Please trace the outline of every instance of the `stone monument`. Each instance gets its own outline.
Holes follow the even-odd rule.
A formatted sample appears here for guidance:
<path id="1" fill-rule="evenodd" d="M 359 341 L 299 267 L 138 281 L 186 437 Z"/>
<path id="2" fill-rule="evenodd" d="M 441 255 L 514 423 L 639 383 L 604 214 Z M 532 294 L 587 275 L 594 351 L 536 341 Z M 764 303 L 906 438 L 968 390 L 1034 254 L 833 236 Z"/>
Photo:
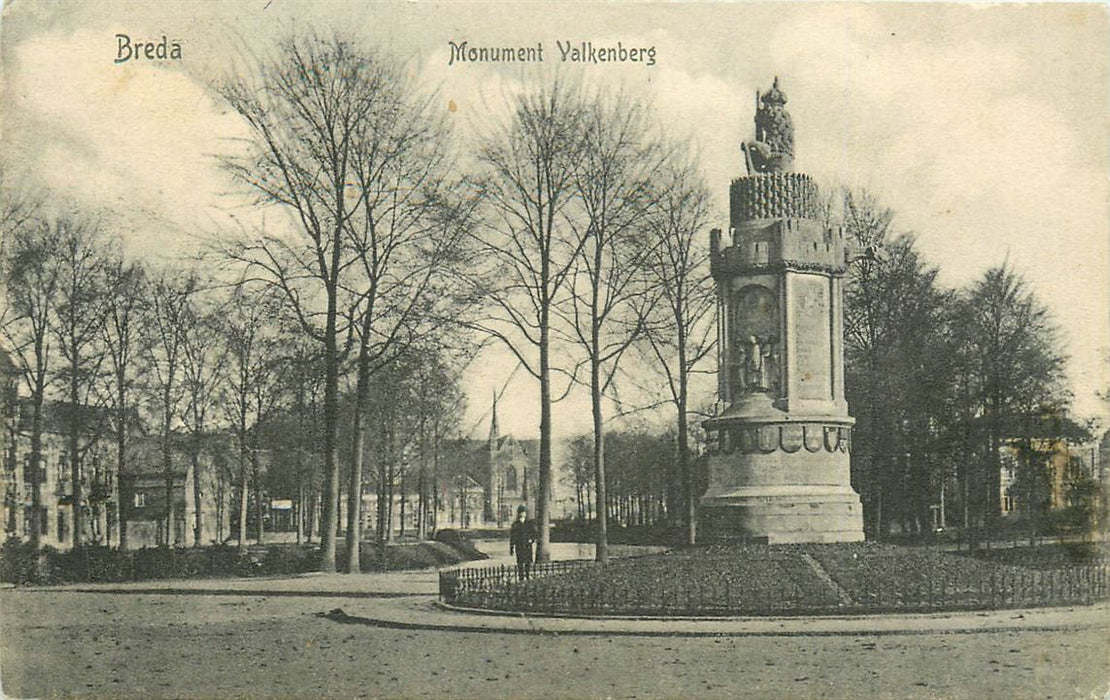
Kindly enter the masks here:
<path id="1" fill-rule="evenodd" d="M 854 254 L 840 230 L 822 223 L 817 185 L 809 176 L 794 171 L 793 124 L 785 107 L 787 100 L 776 79 L 772 88 L 757 97 L 756 140 L 742 144 L 748 174 L 733 181 L 730 190 L 730 234 L 711 231 L 711 269 L 718 295 L 718 414 L 704 423 L 710 437 L 709 485 L 700 502 L 699 541 L 741 540 L 773 543 L 862 541 L 862 505 L 850 482 L 849 458 L 853 423 L 844 396 L 842 296 L 843 277 Z"/>

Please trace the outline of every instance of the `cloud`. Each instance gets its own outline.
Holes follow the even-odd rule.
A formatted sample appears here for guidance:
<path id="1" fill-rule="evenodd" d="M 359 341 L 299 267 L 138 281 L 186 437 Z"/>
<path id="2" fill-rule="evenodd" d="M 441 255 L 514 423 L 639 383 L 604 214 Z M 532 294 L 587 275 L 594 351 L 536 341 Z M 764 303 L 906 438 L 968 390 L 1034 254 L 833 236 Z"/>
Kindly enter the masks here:
<path id="1" fill-rule="evenodd" d="M 11 71 L 9 114 L 18 115 L 7 124 L 24 159 L 39 163 L 39 174 L 49 188 L 94 209 L 111 208 L 139 229 L 127 235 L 132 248 L 182 253 L 196 247 L 189 238 L 216 212 L 228 184 L 215 155 L 228 150 L 229 141 L 242 134 L 238 121 L 215 104 L 205 85 L 170 63 L 135 62 L 113 63 L 114 37 L 101 31 L 80 30 L 71 34 L 51 33 L 37 35 L 19 44 Z"/>
<path id="2" fill-rule="evenodd" d="M 60 194 L 116 216 L 132 249 L 147 255 L 191 252 L 197 236 L 239 200 L 225 196 L 231 185 L 215 160 L 244 133 L 237 119 L 212 99 L 207 73 L 228 67 L 243 42 L 258 48 L 302 16 L 364 34 L 403 57 L 411 57 L 421 82 L 440 87 L 444 110 L 453 99 L 462 137 L 507 115 L 505 99 L 533 74 L 508 66 L 446 66 L 448 39 L 491 44 L 544 42 L 550 58 L 556 60 L 555 39 L 658 46 L 656 66 L 596 66 L 566 72 L 598 81 L 622 83 L 651 96 L 664 122 L 677 133 L 692 132 L 718 202 L 725 202 L 728 180 L 743 173 L 738 143 L 752 134 L 753 92 L 780 74 L 797 129 L 797 166 L 822 181 L 867 185 L 896 213 L 899 226 L 916 232 L 925 257 L 941 268 L 945 284 L 962 285 L 1007 257 L 1049 305 L 1067 333 L 1080 412 L 1102 412 L 1092 390 L 1110 384 L 1098 348 L 1109 345 L 1110 193 L 1107 182 L 1107 15 L 1099 8 L 1031 6 L 977 8 L 959 5 L 749 3 L 567 6 L 410 4 L 370 7 L 275 4 L 268 12 L 238 5 L 169 3 L 132 8 L 29 5 L 6 9 L 4 40 L 4 147 Z M 171 30 L 188 37 L 191 54 L 183 64 L 113 63 L 114 32 L 124 25 L 154 37 Z M 498 357 L 495 373 L 473 379 L 476 406 L 511 370 L 513 361 Z M 539 415 L 520 405 L 520 426 L 537 425 Z M 567 408 L 566 425 L 576 425 L 583 411 Z M 521 396 L 535 393 L 534 383 L 520 378 Z"/>

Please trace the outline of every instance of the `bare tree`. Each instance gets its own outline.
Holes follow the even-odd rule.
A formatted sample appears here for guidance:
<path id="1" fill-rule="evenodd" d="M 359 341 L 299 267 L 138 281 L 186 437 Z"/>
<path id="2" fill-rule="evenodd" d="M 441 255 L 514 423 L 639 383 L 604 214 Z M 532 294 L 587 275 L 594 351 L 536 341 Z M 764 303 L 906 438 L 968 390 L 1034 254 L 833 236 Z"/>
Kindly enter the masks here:
<path id="1" fill-rule="evenodd" d="M 626 350 L 640 337 L 644 328 L 644 306 L 649 296 L 644 273 L 653 242 L 641 235 L 651 209 L 652 181 L 664 162 L 661 144 L 653 137 L 646 111 L 641 103 L 623 94 L 596 95 L 583 112 L 581 152 L 573 171 L 574 200 L 582 215 L 570 219 L 580 241 L 570 292 L 570 325 L 575 343 L 584 350 L 588 365 L 593 424 L 593 454 L 596 502 L 606 504 L 603 396 L 608 392 Z M 599 508 L 596 560 L 605 564 L 608 560 L 607 521 L 604 508 Z"/>
<path id="2" fill-rule="evenodd" d="M 273 322 L 273 305 L 251 297 L 252 292 L 243 286 L 236 286 L 227 301 L 222 328 L 223 338 L 228 354 L 228 365 L 224 403 L 237 438 L 238 450 L 237 472 L 238 480 L 238 548 L 242 552 L 247 542 L 247 513 L 249 493 L 249 466 L 257 466 L 252 454 L 253 435 L 257 435 L 257 425 L 250 422 L 263 411 L 257 401 L 269 393 L 262 385 L 269 380 L 277 359 L 277 329 Z"/>
<path id="3" fill-rule="evenodd" d="M 116 442 L 116 468 L 117 482 L 120 486 L 118 507 L 119 537 L 120 550 L 128 547 L 127 524 L 130 506 L 128 499 L 130 495 L 123 487 L 128 457 L 128 439 L 136 404 L 133 396 L 137 374 L 136 355 L 139 351 L 140 321 L 139 315 L 147 292 L 147 280 L 144 268 L 135 263 L 127 263 L 117 254 L 109 263 L 107 271 L 107 306 L 105 323 L 101 326 L 103 343 L 108 358 L 110 379 L 107 383 L 108 404 L 111 409 Z"/>
<path id="4" fill-rule="evenodd" d="M 592 436 L 583 434 L 572 439 L 568 445 L 565 477 L 575 488 L 577 511 L 579 521 L 586 521 L 593 518 L 593 505 L 594 501 L 592 489 L 596 486 L 596 480 L 593 469 L 595 463 Z"/>
<path id="5" fill-rule="evenodd" d="M 255 516 L 257 531 L 257 544 L 263 544 L 265 531 L 264 522 L 264 487 L 262 470 L 263 442 L 263 430 L 268 417 L 271 416 L 282 396 L 282 388 L 277 379 L 279 375 L 279 366 L 288 359 L 279 354 L 276 344 L 267 344 L 262 348 L 263 354 L 258 358 L 260 362 L 256 367 L 253 394 L 254 419 L 251 431 L 251 470 L 254 493 Z"/>
<path id="6" fill-rule="evenodd" d="M 225 310 L 211 302 L 195 298 L 185 310 L 187 331 L 183 338 L 182 355 L 182 379 L 185 392 L 185 405 L 182 418 L 188 437 L 188 450 L 193 476 L 193 496 L 194 504 L 193 543 L 196 548 L 203 545 L 203 509 L 205 464 L 201 457 L 205 447 L 211 414 L 216 403 L 227 362 L 227 344 L 220 342 L 220 320 Z"/>
<path id="7" fill-rule="evenodd" d="M 451 191 L 459 189 L 446 178 L 454 169 L 448 154 L 448 133 L 443 119 L 434 112 L 432 102 L 405 79 L 399 68 L 378 57 L 368 89 L 375 89 L 375 105 L 359 127 L 353 167 L 354 187 L 358 197 L 353 215 L 348 219 L 349 243 L 357 258 L 350 293 L 358 300 L 356 390 L 354 403 L 352 461 L 349 473 L 346 543 L 347 572 L 359 572 L 364 444 L 372 374 L 455 317 L 447 308 L 458 295 L 451 294 L 447 284 L 458 277 L 449 273 L 462 253 L 470 204 L 452 200 Z"/>
<path id="8" fill-rule="evenodd" d="M 71 488 L 72 530 L 72 544 L 75 549 L 83 544 L 85 502 L 82 463 L 85 452 L 96 440 L 86 432 L 98 430 L 100 426 L 87 424 L 89 399 L 96 386 L 101 365 L 105 357 L 100 343 L 106 312 L 106 268 L 108 261 L 108 251 L 105 240 L 95 223 L 71 215 L 58 218 L 55 225 L 58 236 L 53 258 L 58 270 L 57 285 L 51 326 L 62 361 L 58 378 L 65 386 L 69 409 L 65 411 Z"/>
<path id="9" fill-rule="evenodd" d="M 147 377 L 146 386 L 156 411 L 161 455 L 166 494 L 165 508 L 167 523 L 163 544 L 171 546 L 177 543 L 176 485 L 173 464 L 173 432 L 180 420 L 184 395 L 182 374 L 185 361 L 186 338 L 190 331 L 190 302 L 198 287 L 198 281 L 195 275 L 166 271 L 152 281 L 145 307 L 143 355 Z"/>
<path id="10" fill-rule="evenodd" d="M 349 236 L 351 220 L 362 200 L 351 184 L 356 181 L 356 161 L 363 131 L 381 109 L 379 94 L 386 75 L 378 69 L 376 57 L 339 38 L 323 39 L 310 35 L 283 39 L 275 56 L 259 62 L 254 80 L 237 79 L 222 85 L 221 94 L 246 123 L 251 134 L 249 155 L 227 163 L 232 172 L 258 194 L 261 204 L 277 206 L 293 214 L 296 229 L 286 234 L 269 232 L 225 247 L 224 254 L 247 267 L 247 276 L 279 291 L 305 334 L 321 345 L 325 372 L 323 443 L 326 477 L 321 569 L 334 572 L 339 484 L 337 443 L 340 367 L 350 348 L 354 329 L 350 317 L 360 300 L 345 293 L 344 281 L 355 262 Z"/>
<path id="11" fill-rule="evenodd" d="M 655 297 L 646 335 L 646 345 L 666 381 L 665 386 L 669 400 L 675 407 L 677 415 L 677 453 L 682 484 L 685 537 L 687 544 L 694 544 L 696 537 L 696 501 L 688 426 L 690 380 L 698 365 L 714 348 L 713 319 L 716 299 L 709 271 L 708 248 L 701 239 L 711 212 L 710 194 L 694 163 L 674 160 L 656 183 L 658 188 L 647 229 L 651 238 L 646 266 Z"/>
<path id="12" fill-rule="evenodd" d="M 320 475 L 315 457 L 319 454 L 319 430 L 320 398 L 323 375 L 316 346 L 302 336 L 289 333 L 282 344 L 284 360 L 279 366 L 281 373 L 279 379 L 285 394 L 285 410 L 293 426 L 283 436 L 292 443 L 296 497 L 296 514 L 298 543 L 304 535 L 310 542 L 315 532 Z"/>
<path id="13" fill-rule="evenodd" d="M 57 222 L 46 219 L 31 219 L 18 226 L 5 239 L 3 279 L 6 297 L 11 308 L 11 320 L 0 326 L 6 340 L 11 346 L 30 395 L 31 413 L 30 458 L 24 469 L 29 470 L 32 505 L 30 540 L 34 548 L 40 545 L 44 524 L 42 498 L 43 469 L 42 457 L 43 410 L 53 354 L 51 344 L 52 311 L 58 294 L 60 271 L 54 261 L 54 254 L 61 242 L 61 232 Z"/>
<path id="14" fill-rule="evenodd" d="M 17 232 L 32 222 L 42 209 L 43 199 L 32 189 L 18 186 L 15 182 L 18 178 L 13 177 L 10 166 L 0 161 L 0 257 L 5 254 L 8 241 L 13 240 Z M 8 317 L 4 314 L 0 313 L 0 324 Z"/>
<path id="15" fill-rule="evenodd" d="M 479 193 L 489 212 L 485 235 L 476 240 L 488 262 L 476 286 L 491 306 L 485 319 L 472 325 L 505 345 L 540 384 L 540 412 L 539 487 L 537 495 L 538 544 L 537 561 L 548 561 L 550 506 L 552 487 L 551 436 L 553 314 L 584 241 L 576 237 L 566 221 L 567 206 L 574 195 L 574 176 L 581 153 L 585 112 L 579 89 L 557 81 L 513 98 L 510 121 L 487 135 L 478 150 L 478 158 L 482 171 Z"/>
<path id="16" fill-rule="evenodd" d="M 465 397 L 459 386 L 460 369 L 444 357 L 444 353 L 438 353 L 421 363 L 417 390 L 418 460 L 418 538 L 428 538 L 430 526 L 434 530 L 437 499 L 437 474 L 435 469 L 444 436 L 448 431 L 444 426 L 453 426 L 462 414 Z"/>

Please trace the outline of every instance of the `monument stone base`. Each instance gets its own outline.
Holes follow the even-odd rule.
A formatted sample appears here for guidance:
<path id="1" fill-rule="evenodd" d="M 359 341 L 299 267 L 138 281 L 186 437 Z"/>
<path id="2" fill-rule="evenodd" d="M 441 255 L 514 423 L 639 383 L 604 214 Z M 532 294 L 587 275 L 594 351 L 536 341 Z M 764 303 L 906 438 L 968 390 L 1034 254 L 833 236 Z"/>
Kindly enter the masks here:
<path id="1" fill-rule="evenodd" d="M 861 501 L 850 485 L 849 443 L 852 418 L 830 415 L 801 418 L 778 415 L 751 416 L 731 414 L 706 422 L 722 439 L 708 457 L 709 486 L 700 501 L 699 539 L 704 542 L 727 541 L 781 543 L 827 542 L 851 542 L 864 540 Z"/>
<path id="2" fill-rule="evenodd" d="M 795 493 L 739 495 L 702 500 L 699 533 L 701 541 L 709 543 L 734 542 L 752 542 L 772 544 L 797 543 L 857 542 L 864 539 L 860 498 L 853 492 L 813 492 Z"/>

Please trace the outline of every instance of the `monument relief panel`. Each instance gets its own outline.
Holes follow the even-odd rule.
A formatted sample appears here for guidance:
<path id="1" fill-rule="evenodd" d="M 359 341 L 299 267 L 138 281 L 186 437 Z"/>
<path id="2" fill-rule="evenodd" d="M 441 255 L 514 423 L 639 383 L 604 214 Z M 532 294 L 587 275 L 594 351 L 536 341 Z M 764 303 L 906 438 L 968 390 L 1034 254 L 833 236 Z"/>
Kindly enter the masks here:
<path id="1" fill-rule="evenodd" d="M 791 290 L 795 301 L 794 308 L 793 336 L 795 340 L 795 353 L 797 385 L 797 397 L 803 399 L 829 399 L 831 395 L 831 349 L 829 307 L 829 280 L 823 276 L 796 275 L 791 278 Z"/>
<path id="2" fill-rule="evenodd" d="M 734 293 L 731 300 L 731 317 L 729 326 L 733 332 L 730 341 L 729 376 L 732 396 L 738 397 L 747 393 L 762 392 L 777 396 L 779 391 L 779 315 L 777 299 L 773 291 L 761 285 L 748 285 Z"/>

